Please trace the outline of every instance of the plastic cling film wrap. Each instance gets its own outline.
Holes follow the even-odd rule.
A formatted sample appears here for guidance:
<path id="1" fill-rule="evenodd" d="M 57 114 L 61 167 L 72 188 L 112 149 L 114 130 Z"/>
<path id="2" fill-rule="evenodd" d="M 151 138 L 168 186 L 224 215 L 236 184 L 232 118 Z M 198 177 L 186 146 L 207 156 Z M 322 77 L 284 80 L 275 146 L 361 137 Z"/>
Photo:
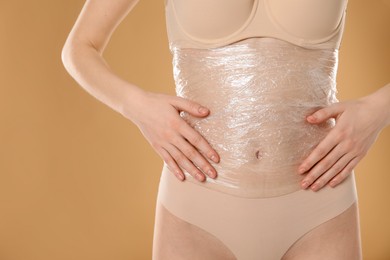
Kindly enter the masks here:
<path id="1" fill-rule="evenodd" d="M 207 178 L 205 182 L 199 182 L 183 169 L 188 181 L 216 190 L 237 196 L 253 198 L 279 196 L 301 189 L 300 182 L 305 176 L 297 174 L 297 169 L 300 164 L 326 135 L 335 124 L 334 118 L 319 125 L 314 125 L 306 122 L 306 116 L 318 109 L 337 102 L 336 78 L 338 62 L 338 49 L 307 49 L 273 38 L 250 38 L 223 47 L 211 49 L 178 48 L 173 45 L 170 46 L 173 57 L 173 69 L 177 95 L 197 102 L 209 108 L 211 113 L 205 118 L 195 117 L 182 110 L 180 116 L 207 140 L 220 156 L 219 164 L 210 161 L 217 171 L 217 179 Z"/>

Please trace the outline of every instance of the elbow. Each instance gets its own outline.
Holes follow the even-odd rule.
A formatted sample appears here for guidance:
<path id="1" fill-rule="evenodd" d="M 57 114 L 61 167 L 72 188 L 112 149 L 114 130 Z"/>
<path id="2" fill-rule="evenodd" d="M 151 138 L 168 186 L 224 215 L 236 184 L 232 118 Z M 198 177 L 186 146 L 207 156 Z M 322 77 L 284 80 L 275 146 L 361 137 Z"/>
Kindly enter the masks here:
<path id="1" fill-rule="evenodd" d="M 77 60 L 81 58 L 82 50 L 84 49 L 83 46 L 83 42 L 76 40 L 76 38 L 69 35 L 64 44 L 61 51 L 61 60 L 64 67 L 67 72 L 72 75 L 72 72 L 76 66 Z"/>
<path id="2" fill-rule="evenodd" d="M 77 75 L 77 71 L 80 66 L 81 61 L 85 55 L 85 53 L 83 53 L 87 50 L 81 44 L 76 41 L 75 41 L 68 39 L 62 48 L 61 53 L 61 60 L 63 65 L 65 69 L 73 78 Z"/>
<path id="3" fill-rule="evenodd" d="M 64 67 L 67 72 L 70 73 L 72 61 L 72 54 L 74 51 L 75 46 L 74 45 L 70 43 L 69 39 L 68 39 L 62 48 L 61 53 L 61 60 Z"/>
<path id="4" fill-rule="evenodd" d="M 89 56 L 91 52 L 97 52 L 94 47 L 82 41 L 72 38 L 68 38 L 64 44 L 61 51 L 61 60 L 64 67 L 71 76 L 75 72 L 76 68 L 80 66 L 80 61 L 81 63 L 84 58 L 84 60 Z"/>

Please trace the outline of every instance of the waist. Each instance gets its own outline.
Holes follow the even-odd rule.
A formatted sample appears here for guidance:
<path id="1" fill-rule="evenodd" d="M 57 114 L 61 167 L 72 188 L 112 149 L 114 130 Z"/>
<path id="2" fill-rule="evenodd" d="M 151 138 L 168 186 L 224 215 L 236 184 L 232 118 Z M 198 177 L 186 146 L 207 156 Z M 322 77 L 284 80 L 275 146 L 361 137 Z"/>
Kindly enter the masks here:
<path id="1" fill-rule="evenodd" d="M 219 110 L 214 108 L 207 118 L 196 118 L 182 111 L 181 116 L 185 120 L 207 140 L 220 156 L 220 163 L 210 162 L 217 171 L 217 179 L 207 178 L 205 183 L 198 183 L 209 188 L 244 197 L 266 197 L 282 195 L 300 189 L 300 182 L 304 176 L 298 174 L 297 169 L 300 164 L 326 135 L 334 125 L 332 119 L 320 125 L 311 125 L 304 119 L 314 108 L 284 106 L 268 107 L 262 107 L 244 112 L 240 110 L 240 103 L 236 108 Z M 192 178 L 189 173 L 185 173 L 190 181 Z M 207 106 L 207 102 L 202 102 Z"/>
<path id="2" fill-rule="evenodd" d="M 337 61 L 331 53 L 320 50 L 308 50 L 282 42 L 272 45 L 268 42 L 253 41 L 241 42 L 234 46 L 228 46 L 221 49 L 200 50 L 192 49 L 182 50 L 174 60 L 176 91 L 177 95 L 197 102 L 209 108 L 211 113 L 205 118 L 194 117 L 185 112 L 181 112 L 181 117 L 205 138 L 220 156 L 220 162 L 217 164 L 210 161 L 217 171 L 217 179 L 207 178 L 205 182 L 200 183 L 185 172 L 188 180 L 212 189 L 243 197 L 269 197 L 283 195 L 300 189 L 300 181 L 305 177 L 297 174 L 297 168 L 303 160 L 326 135 L 334 125 L 334 121 L 330 120 L 320 125 L 312 125 L 306 122 L 306 116 L 318 109 L 337 101 L 335 76 Z"/>

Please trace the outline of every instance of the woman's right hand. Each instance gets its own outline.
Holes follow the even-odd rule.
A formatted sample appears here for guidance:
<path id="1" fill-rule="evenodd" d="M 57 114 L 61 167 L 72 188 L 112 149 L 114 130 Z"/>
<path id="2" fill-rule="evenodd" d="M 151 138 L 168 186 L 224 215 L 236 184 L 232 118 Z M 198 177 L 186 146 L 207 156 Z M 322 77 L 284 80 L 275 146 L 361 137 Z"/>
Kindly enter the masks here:
<path id="1" fill-rule="evenodd" d="M 160 156 L 164 160 L 171 172 L 175 173 L 177 178 L 184 180 L 184 174 L 180 166 L 198 180 L 202 182 L 206 178 L 205 174 L 212 178 L 216 177 L 216 171 L 207 158 L 219 163 L 219 157 L 217 153 L 199 132 L 189 125 L 180 115 L 180 111 L 185 111 L 194 116 L 199 117 L 204 117 L 208 115 L 209 111 L 206 107 L 203 112 L 201 105 L 193 101 L 178 96 L 174 96 L 161 93 L 149 92 L 145 92 L 141 100 L 136 100 L 137 108 L 134 107 L 134 102 L 130 102 L 129 107 L 123 107 L 124 111 L 123 115 L 137 125 L 142 133 L 151 145 Z"/>
<path id="2" fill-rule="evenodd" d="M 138 0 L 122 0 L 118 1 L 104 0 L 99 1 L 87 0 L 63 48 L 62 59 L 67 70 L 84 89 L 99 100 L 135 123 L 149 142 L 167 164 L 171 171 L 185 178 L 180 166 L 193 176 L 200 175 L 200 181 L 204 180 L 205 176 L 195 165 L 199 167 L 210 176 L 207 172 L 210 168 L 216 174 L 215 170 L 203 155 L 209 158 L 214 155 L 218 163 L 218 155 L 201 135 L 180 117 L 178 110 L 183 110 L 195 116 L 202 117 L 207 116 L 209 112 L 203 113 L 197 111 L 200 105 L 180 97 L 148 92 L 123 80 L 110 70 L 103 58 L 102 54 L 112 34 L 119 24 L 138 2 Z"/>

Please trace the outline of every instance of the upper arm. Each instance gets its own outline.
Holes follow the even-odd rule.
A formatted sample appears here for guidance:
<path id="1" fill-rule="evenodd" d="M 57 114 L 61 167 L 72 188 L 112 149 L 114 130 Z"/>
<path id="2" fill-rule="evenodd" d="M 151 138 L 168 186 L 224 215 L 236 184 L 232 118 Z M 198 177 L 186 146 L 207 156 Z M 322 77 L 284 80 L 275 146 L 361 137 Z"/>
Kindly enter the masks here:
<path id="1" fill-rule="evenodd" d="M 65 45 L 71 44 L 83 44 L 92 46 L 100 53 L 102 53 L 110 38 L 115 29 L 131 10 L 140 0 L 87 0 L 84 5 L 69 35 Z"/>

